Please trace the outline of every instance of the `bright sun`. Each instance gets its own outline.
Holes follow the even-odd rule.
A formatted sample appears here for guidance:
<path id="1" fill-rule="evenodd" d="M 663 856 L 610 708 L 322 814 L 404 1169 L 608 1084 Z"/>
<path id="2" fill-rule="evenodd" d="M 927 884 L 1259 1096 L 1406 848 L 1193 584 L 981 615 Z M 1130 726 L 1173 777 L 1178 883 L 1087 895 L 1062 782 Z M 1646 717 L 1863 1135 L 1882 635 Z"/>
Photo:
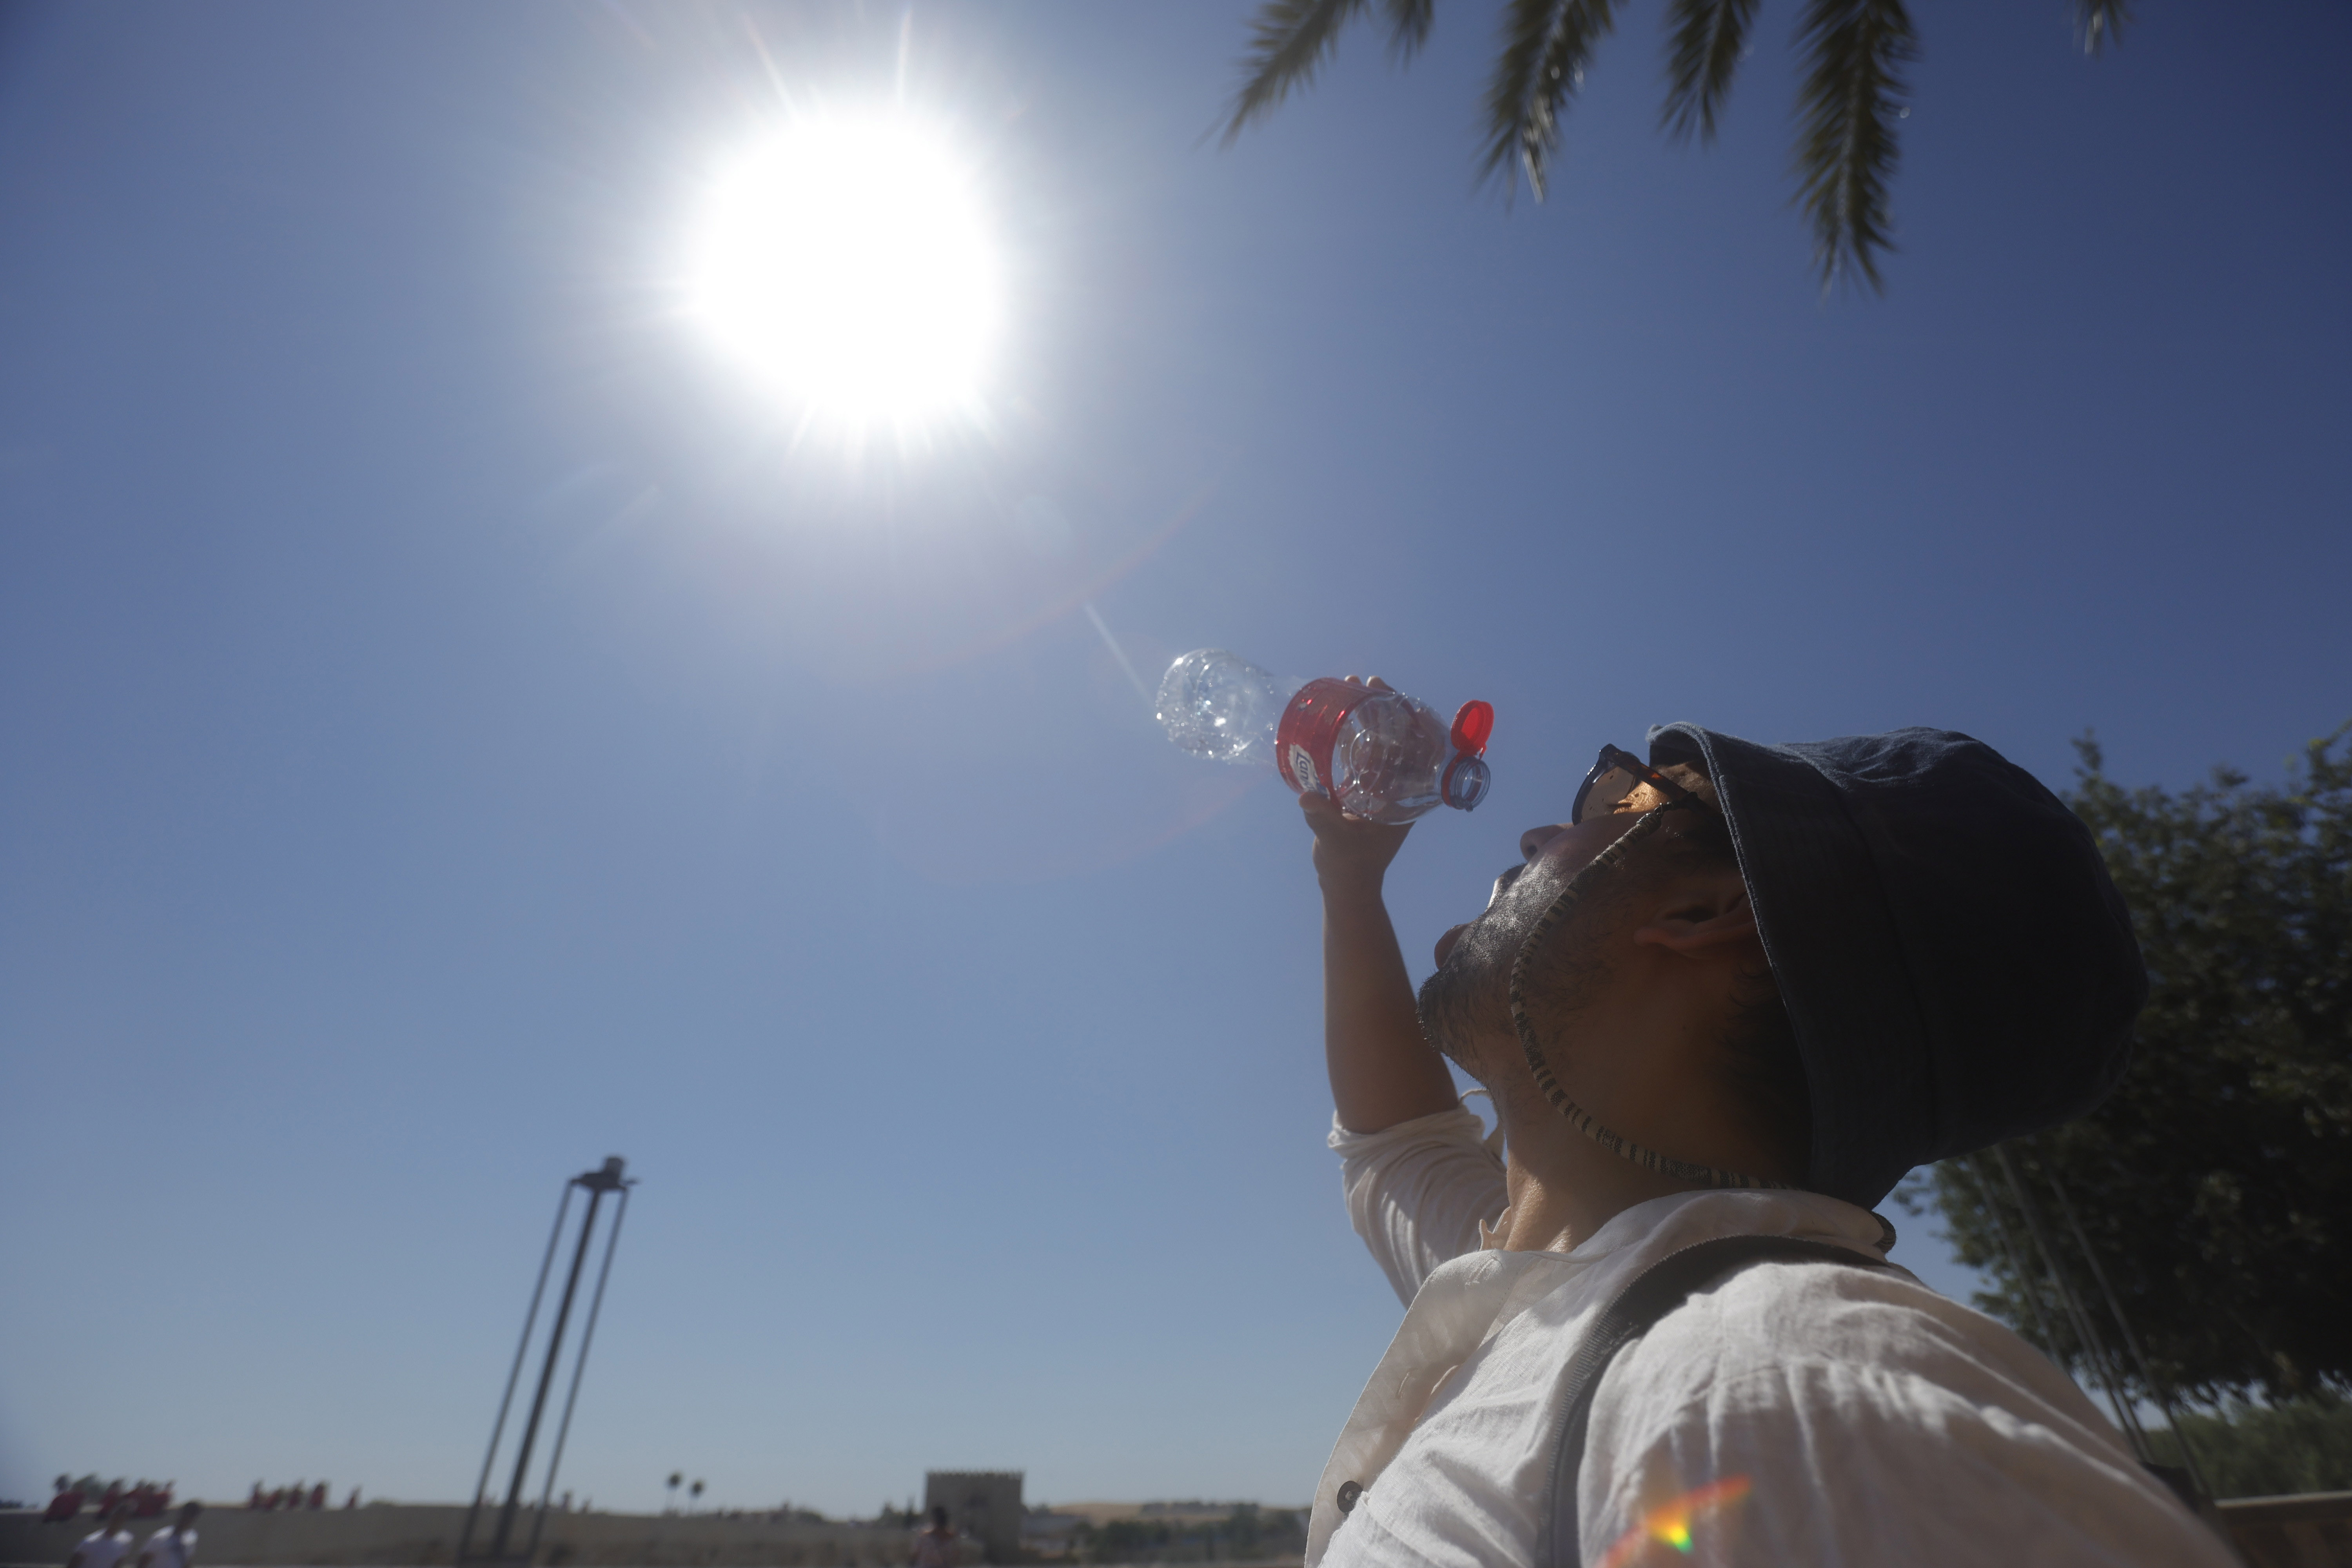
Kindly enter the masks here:
<path id="1" fill-rule="evenodd" d="M 762 380 L 812 412 L 849 426 L 920 421 L 973 405 L 1002 321 L 1001 277 L 976 179 L 940 132 L 901 113 L 804 117 L 730 168 L 714 185 L 698 233 L 691 262 L 691 308 L 709 331 Z"/>

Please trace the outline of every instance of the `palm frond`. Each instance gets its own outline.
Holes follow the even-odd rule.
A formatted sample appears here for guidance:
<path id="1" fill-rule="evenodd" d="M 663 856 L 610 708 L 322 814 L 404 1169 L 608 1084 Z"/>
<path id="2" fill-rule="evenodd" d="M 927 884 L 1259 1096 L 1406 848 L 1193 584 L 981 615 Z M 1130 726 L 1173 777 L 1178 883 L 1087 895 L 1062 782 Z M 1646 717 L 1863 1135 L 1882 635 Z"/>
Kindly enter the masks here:
<path id="1" fill-rule="evenodd" d="M 2132 20 L 2130 0 L 2076 0 L 2075 7 L 2077 28 L 2082 37 L 2085 53 L 2096 55 L 2110 42 L 2119 42 L 2122 28 Z"/>
<path id="2" fill-rule="evenodd" d="M 1887 192 L 1899 155 L 1895 128 L 1904 85 L 1900 69 L 1916 58 L 1916 35 L 1902 0 L 1809 0 L 1798 35 L 1810 60 L 1800 95 L 1801 127 L 1796 157 L 1801 203 L 1813 225 L 1816 259 L 1826 289 L 1850 269 L 1857 269 L 1874 289 L 1883 289 L 1877 255 L 1893 248 Z"/>
<path id="3" fill-rule="evenodd" d="M 1523 172 L 1536 198 L 1543 198 L 1548 163 L 1559 142 L 1560 113 L 1579 89 L 1597 41 L 1613 29 L 1615 0 L 1511 0 L 1504 27 L 1504 47 L 1486 93 L 1487 148 L 1481 164 L 1482 177 L 1500 179 L 1508 193 Z"/>
<path id="4" fill-rule="evenodd" d="M 1407 60 L 1425 43 L 1433 21 L 1434 0 L 1384 0 L 1391 25 L 1391 47 L 1399 59 Z"/>
<path id="5" fill-rule="evenodd" d="M 1696 130 L 1704 142 L 1715 141 L 1718 115 L 1743 53 L 1757 0 L 1671 0 L 1668 23 L 1670 37 L 1668 96 L 1661 122 L 1671 135 L 1686 141 Z"/>
<path id="6" fill-rule="evenodd" d="M 1304 88 L 1333 49 L 1339 32 L 1365 8 L 1370 0 L 1265 0 L 1251 21 L 1252 41 L 1244 59 L 1244 82 L 1235 96 L 1222 138 L 1229 145 L 1249 121 L 1273 110 L 1294 87 Z"/>

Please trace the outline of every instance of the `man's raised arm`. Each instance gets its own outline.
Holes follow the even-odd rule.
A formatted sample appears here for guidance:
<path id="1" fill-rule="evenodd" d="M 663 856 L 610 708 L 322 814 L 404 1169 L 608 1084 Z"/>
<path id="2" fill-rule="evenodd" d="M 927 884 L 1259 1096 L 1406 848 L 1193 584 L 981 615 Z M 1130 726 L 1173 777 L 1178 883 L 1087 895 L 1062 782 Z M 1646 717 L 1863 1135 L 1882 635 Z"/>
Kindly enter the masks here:
<path id="1" fill-rule="evenodd" d="M 1449 1071 L 1420 1027 L 1412 987 L 1382 895 L 1385 872 L 1410 831 L 1409 826 L 1390 826 L 1346 816 L 1328 796 L 1309 793 L 1300 796 L 1302 810 L 1315 836 L 1313 857 L 1324 903 L 1325 1034 L 1327 1067 L 1339 1124 L 1355 1132 L 1376 1132 L 1407 1121 L 1453 1109 L 1459 1103 Z"/>
<path id="2" fill-rule="evenodd" d="M 1338 1121 L 1329 1142 L 1341 1156 L 1343 1189 L 1350 1221 L 1402 1300 L 1409 1303 L 1423 1280 L 1440 1265 L 1479 1246 L 1481 1224 L 1496 1220 L 1507 1202 L 1503 1165 L 1482 1142 L 1477 1119 L 1462 1107 L 1444 1061 L 1423 1035 L 1407 972 L 1381 894 L 1385 872 L 1409 831 L 1347 816 L 1326 796 L 1302 795 L 1302 810 L 1315 836 L 1314 861 L 1324 897 L 1325 1050 Z"/>

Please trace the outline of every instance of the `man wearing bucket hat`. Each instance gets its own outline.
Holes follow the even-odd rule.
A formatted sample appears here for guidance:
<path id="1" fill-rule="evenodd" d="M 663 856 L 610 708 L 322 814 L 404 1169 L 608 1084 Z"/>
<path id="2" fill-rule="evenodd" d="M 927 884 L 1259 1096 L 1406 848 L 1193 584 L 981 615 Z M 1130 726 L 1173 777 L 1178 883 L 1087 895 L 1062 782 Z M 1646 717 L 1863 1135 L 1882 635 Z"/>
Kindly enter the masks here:
<path id="1" fill-rule="evenodd" d="M 1349 818 L 1320 795 L 1302 796 L 1326 905 L 1327 1048 L 1349 1214 L 1409 1310 L 1336 1445 L 1314 1500 L 1307 1563 L 1632 1564 L 1652 1552 L 1753 1564 L 2230 1564 L 2234 1556 L 2129 1450 L 2065 1373 L 2000 1324 L 1936 1294 L 1884 1259 L 1894 1230 L 1872 1210 L 1910 1168 L 2079 1116 L 2117 1081 L 2147 984 L 2125 910 L 2086 830 L 2046 788 L 1977 740 L 1930 729 L 1773 747 L 1683 723 L 1653 730 L 1646 757 L 1607 747 L 1557 822 L 1530 829 L 1478 918 L 1444 934 L 1416 1006 L 1380 889 L 1405 831 Z M 1486 1089 L 1499 1125 L 1485 1141 L 1432 1044 Z"/>

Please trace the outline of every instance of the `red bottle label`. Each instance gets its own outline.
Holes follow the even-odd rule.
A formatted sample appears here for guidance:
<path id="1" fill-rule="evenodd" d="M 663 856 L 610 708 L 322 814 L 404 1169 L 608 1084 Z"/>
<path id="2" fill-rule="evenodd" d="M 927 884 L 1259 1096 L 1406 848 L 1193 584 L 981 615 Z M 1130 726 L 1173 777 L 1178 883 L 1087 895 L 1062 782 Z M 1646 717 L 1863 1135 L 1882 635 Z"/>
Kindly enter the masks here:
<path id="1" fill-rule="evenodd" d="M 1332 752 L 1338 735 L 1349 714 L 1374 693 L 1365 687 L 1327 677 L 1311 681 L 1299 690 L 1285 710 L 1276 730 L 1276 765 L 1286 782 L 1297 792 L 1332 795 Z"/>

